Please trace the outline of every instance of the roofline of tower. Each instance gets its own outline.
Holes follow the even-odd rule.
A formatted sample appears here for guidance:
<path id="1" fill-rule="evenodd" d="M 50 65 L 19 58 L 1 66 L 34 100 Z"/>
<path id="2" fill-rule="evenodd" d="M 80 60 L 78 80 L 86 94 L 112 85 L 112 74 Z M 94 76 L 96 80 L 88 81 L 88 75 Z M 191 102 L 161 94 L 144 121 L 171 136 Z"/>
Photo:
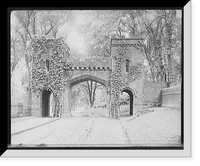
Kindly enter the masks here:
<path id="1" fill-rule="evenodd" d="M 142 38 L 125 38 L 121 39 L 117 38 L 111 38 L 111 42 L 113 40 L 145 40 Z"/>

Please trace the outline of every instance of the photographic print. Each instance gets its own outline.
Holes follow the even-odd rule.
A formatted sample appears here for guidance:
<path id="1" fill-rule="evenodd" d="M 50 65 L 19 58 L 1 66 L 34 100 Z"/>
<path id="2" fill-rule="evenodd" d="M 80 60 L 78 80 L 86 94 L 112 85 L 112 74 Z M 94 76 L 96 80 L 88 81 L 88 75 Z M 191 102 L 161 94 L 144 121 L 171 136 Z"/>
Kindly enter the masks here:
<path id="1" fill-rule="evenodd" d="M 12 149 L 99 149 L 130 150 L 145 149 L 149 150 L 158 149 L 184 150 L 183 137 L 183 55 L 183 9 L 145 9 L 101 10 L 69 10 L 50 9 L 40 10 L 24 10 L 13 10 L 10 15 L 10 90 L 11 94 L 10 117 L 10 143 L 8 147 Z"/>

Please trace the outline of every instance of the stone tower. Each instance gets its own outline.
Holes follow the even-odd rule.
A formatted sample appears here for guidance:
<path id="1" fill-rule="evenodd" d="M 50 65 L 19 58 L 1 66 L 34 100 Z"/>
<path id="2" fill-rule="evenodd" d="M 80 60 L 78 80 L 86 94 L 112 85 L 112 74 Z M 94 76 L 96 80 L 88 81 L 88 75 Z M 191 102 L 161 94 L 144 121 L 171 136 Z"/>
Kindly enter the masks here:
<path id="1" fill-rule="evenodd" d="M 111 117 L 116 118 L 120 117 L 119 106 L 120 106 L 119 101 L 120 94 L 123 92 L 127 92 L 130 97 L 130 115 L 134 114 L 135 105 L 141 104 L 142 99 L 143 87 L 143 56 L 141 46 L 142 48 L 142 39 L 131 39 L 127 38 L 129 39 L 112 39 L 111 42 L 111 52 L 112 64 L 111 85 Z"/>

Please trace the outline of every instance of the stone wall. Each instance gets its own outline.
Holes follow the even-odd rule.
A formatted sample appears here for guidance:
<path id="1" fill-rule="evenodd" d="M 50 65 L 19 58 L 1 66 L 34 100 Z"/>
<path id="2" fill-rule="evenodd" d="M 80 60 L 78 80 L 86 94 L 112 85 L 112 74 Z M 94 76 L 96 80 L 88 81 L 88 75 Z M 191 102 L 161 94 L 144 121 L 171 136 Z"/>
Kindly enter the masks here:
<path id="1" fill-rule="evenodd" d="M 137 39 L 112 39 L 111 42 L 111 48 L 112 66 L 112 71 L 114 71 L 115 70 L 116 60 L 114 57 L 119 57 L 119 55 L 120 51 L 123 55 L 124 62 L 122 62 L 122 67 L 123 67 L 122 71 L 125 75 L 126 74 L 125 69 L 125 60 L 128 59 L 130 60 L 130 66 L 137 64 L 139 62 L 143 62 L 143 56 L 141 50 L 137 45 L 141 44 L 139 43 L 141 42 Z"/>
<path id="2" fill-rule="evenodd" d="M 181 108 L 181 84 L 171 87 L 162 89 L 162 106 L 165 107 L 170 107 Z"/>
<path id="3" fill-rule="evenodd" d="M 32 101 L 30 103 L 29 99 L 30 101 L 30 97 L 32 97 L 32 92 L 31 95 L 29 91 L 26 91 L 26 92 L 23 97 L 23 115 L 26 116 L 30 116 L 31 114 L 31 106 L 30 105 Z"/>
<path id="4" fill-rule="evenodd" d="M 61 98 L 62 110 L 61 116 L 63 117 L 67 117 L 71 116 L 71 109 L 70 104 L 71 106 L 71 102 L 70 98 L 71 100 L 70 95 L 71 91 L 70 90 L 69 85 L 67 86 L 66 87 L 63 91 Z"/>
<path id="5" fill-rule="evenodd" d="M 32 93 L 32 97 L 31 112 L 31 116 L 41 117 L 42 113 L 41 112 L 41 101 L 42 93 L 39 94 L 39 95 L 36 93 Z"/>
<path id="6" fill-rule="evenodd" d="M 11 104 L 11 117 L 16 117 L 24 115 L 23 114 L 23 103 L 19 103 L 17 104 Z"/>
<path id="7" fill-rule="evenodd" d="M 141 102 L 143 103 L 143 106 L 160 106 L 161 104 L 161 91 L 162 89 L 167 87 L 167 84 L 164 82 L 144 82 L 143 87 L 143 97 Z"/>
<path id="8" fill-rule="evenodd" d="M 83 68 L 82 66 L 81 70 L 79 67 L 73 67 L 71 70 L 73 73 L 72 77 L 69 79 L 74 80 L 72 79 L 78 78 L 82 76 L 90 76 L 96 78 L 100 78 L 98 79 L 105 80 L 107 82 L 108 82 L 110 77 L 110 72 L 111 70 L 108 66 L 107 68 L 103 67 L 97 67 L 91 68 L 87 67 Z M 75 68 L 77 69 L 74 69 Z"/>

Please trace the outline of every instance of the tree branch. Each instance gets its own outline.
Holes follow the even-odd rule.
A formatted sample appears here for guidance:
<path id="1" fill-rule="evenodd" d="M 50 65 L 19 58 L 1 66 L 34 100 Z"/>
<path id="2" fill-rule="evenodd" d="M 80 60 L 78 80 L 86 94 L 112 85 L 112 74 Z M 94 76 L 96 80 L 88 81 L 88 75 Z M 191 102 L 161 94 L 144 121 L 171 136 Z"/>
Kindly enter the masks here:
<path id="1" fill-rule="evenodd" d="M 50 28 L 45 34 L 46 35 L 48 35 L 56 25 L 56 22 L 53 26 L 52 23 L 50 23 L 51 27 Z"/>
<path id="2" fill-rule="evenodd" d="M 87 83 L 89 95 L 90 97 L 90 93 L 91 93 L 89 81 L 87 79 Z"/>
<path id="3" fill-rule="evenodd" d="M 29 15 L 28 13 L 27 26 L 26 23 L 25 24 L 24 19 L 20 16 L 19 12 L 16 16 L 22 25 L 25 30 L 27 34 L 28 36 L 29 34 L 29 36 L 32 40 L 32 37 L 28 29 L 29 25 L 30 17 L 29 19 Z"/>

